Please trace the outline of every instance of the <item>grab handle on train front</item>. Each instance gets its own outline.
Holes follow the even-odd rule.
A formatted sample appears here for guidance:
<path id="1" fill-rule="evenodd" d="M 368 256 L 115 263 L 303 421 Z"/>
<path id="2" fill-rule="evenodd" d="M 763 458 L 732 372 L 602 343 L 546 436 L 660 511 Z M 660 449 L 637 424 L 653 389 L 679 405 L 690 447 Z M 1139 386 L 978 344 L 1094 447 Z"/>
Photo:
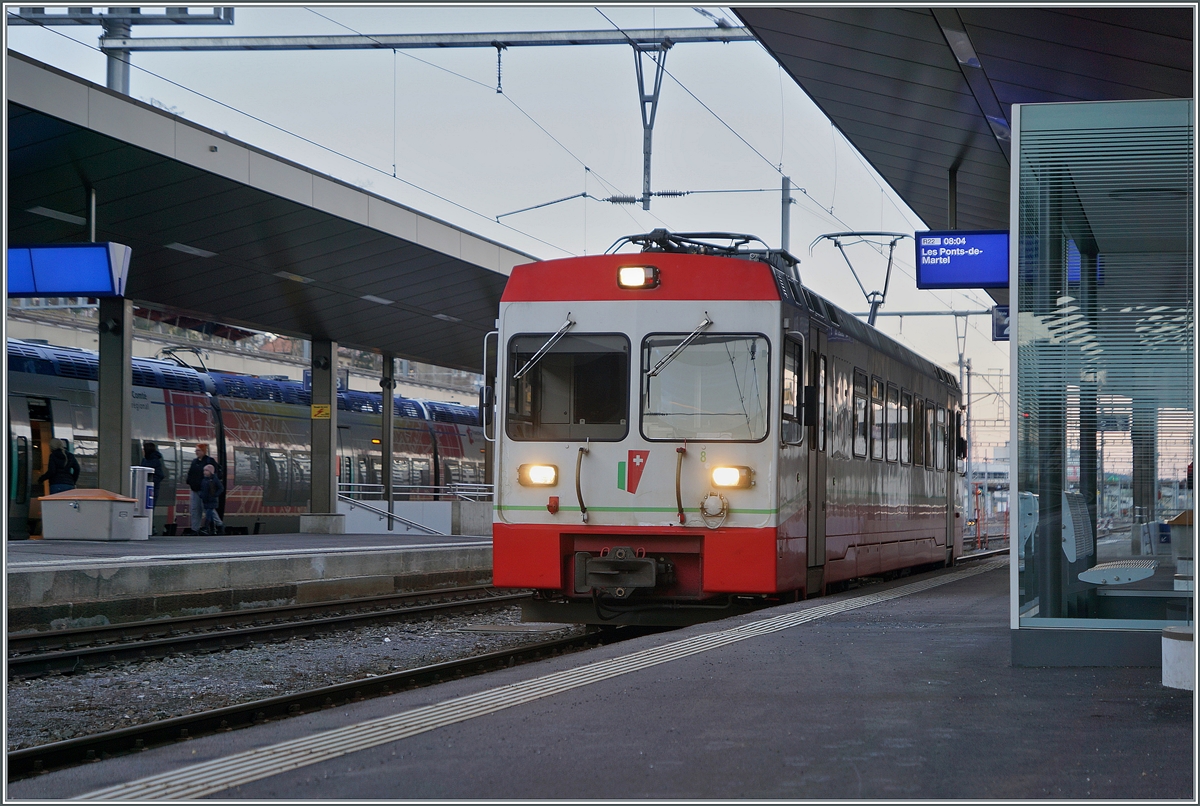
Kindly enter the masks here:
<path id="1" fill-rule="evenodd" d="M 494 377 L 494 373 L 489 374 L 489 368 L 496 366 L 498 362 L 489 361 L 488 340 L 493 336 L 499 337 L 498 330 L 488 332 L 483 339 L 483 360 L 482 367 L 484 382 L 479 391 L 479 406 L 480 422 L 485 440 L 492 443 L 496 443 L 494 410 L 495 400 L 494 387 L 486 382 L 489 377 Z M 492 426 L 492 433 L 490 437 L 488 431 L 489 421 Z"/>

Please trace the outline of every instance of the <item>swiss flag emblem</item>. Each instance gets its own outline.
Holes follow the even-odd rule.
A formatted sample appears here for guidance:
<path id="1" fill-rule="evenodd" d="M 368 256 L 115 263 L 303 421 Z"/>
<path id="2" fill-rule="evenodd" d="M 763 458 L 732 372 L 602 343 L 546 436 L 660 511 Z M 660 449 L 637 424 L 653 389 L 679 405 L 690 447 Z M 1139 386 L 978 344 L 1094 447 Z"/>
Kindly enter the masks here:
<path id="1" fill-rule="evenodd" d="M 628 469 L 627 486 L 626 488 L 629 493 L 636 493 L 643 471 L 648 460 L 649 450 L 630 450 L 628 453 Z"/>

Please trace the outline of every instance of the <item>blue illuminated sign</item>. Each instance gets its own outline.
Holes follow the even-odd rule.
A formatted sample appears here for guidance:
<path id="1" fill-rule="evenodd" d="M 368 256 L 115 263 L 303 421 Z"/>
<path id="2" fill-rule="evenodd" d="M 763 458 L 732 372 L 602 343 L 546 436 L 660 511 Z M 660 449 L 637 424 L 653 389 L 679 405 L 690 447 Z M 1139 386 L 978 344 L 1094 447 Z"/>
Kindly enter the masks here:
<path id="1" fill-rule="evenodd" d="M 924 289 L 1007 288 L 1009 284 L 1008 231 L 931 231 L 915 233 L 917 256 L 917 288 Z"/>
<path id="2" fill-rule="evenodd" d="M 82 243 L 9 247 L 7 251 L 7 296 L 12 297 L 43 297 L 66 296 L 97 297 L 124 297 L 131 255 L 130 247 L 116 243 Z"/>

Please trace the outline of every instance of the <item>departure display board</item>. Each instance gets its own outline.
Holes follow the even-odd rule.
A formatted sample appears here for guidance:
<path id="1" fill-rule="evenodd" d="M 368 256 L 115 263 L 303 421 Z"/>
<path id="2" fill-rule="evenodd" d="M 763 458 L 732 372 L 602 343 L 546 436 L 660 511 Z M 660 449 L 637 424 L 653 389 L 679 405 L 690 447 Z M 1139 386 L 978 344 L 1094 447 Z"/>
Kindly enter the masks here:
<path id="1" fill-rule="evenodd" d="M 124 297 L 131 255 L 131 248 L 116 242 L 15 246 L 7 248 L 7 296 L 12 297 Z"/>
<path id="2" fill-rule="evenodd" d="M 1009 231 L 965 231 L 964 230 L 915 232 L 916 249 L 917 287 L 923 289 L 1007 288 L 1009 284 Z"/>

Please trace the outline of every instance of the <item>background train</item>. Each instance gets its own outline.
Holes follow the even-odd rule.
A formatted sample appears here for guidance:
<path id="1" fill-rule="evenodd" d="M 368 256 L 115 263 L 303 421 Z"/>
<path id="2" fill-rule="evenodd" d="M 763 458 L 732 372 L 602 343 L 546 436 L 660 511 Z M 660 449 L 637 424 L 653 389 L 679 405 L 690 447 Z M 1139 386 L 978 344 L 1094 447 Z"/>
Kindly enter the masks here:
<path id="1" fill-rule="evenodd" d="M 494 413 L 496 499 L 493 532 L 494 584 L 538 590 L 524 617 L 531 620 L 672 625 L 719 617 L 738 607 L 820 594 L 852 578 L 953 561 L 962 549 L 961 492 L 954 473 L 963 446 L 960 388 L 952 375 L 802 286 L 794 259 L 785 252 L 749 249 L 750 236 L 654 233 L 625 239 L 642 246 L 643 252 L 564 259 L 517 266 L 507 284 L 500 306 Z"/>
<path id="2" fill-rule="evenodd" d="M 301 383 L 211 371 L 204 372 L 169 361 L 137 357 L 133 361 L 133 437 L 128 464 L 140 462 L 143 440 L 157 443 L 168 473 L 161 486 L 155 517 L 157 533 L 181 533 L 190 525 L 187 473 L 197 443 L 205 442 L 220 468 L 226 490 L 220 507 L 227 529 L 251 532 L 298 532 L 299 515 L 308 510 L 310 489 L 310 393 Z M 34 482 L 47 465 L 51 437 L 66 440 L 81 464 L 80 487 L 96 487 L 97 355 L 93 352 L 8 339 L 9 480 L 9 538 L 38 534 L 40 513 L 37 497 L 45 494 L 45 487 Z M 433 498 L 444 485 L 484 482 L 484 455 L 476 407 L 395 397 L 393 479 L 401 498 Z M 382 483 L 382 396 L 377 393 L 338 391 L 338 483 L 376 486 Z"/>

